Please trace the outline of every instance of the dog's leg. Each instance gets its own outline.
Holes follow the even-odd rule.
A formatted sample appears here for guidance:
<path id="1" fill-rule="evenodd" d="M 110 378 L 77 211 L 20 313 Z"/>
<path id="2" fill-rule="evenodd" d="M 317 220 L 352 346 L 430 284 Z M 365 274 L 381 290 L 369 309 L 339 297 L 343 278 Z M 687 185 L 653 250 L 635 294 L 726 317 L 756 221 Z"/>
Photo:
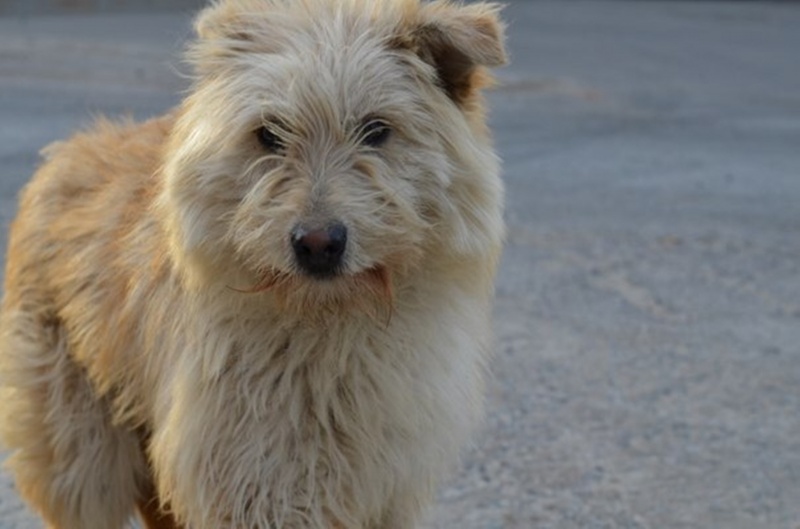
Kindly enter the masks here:
<path id="1" fill-rule="evenodd" d="M 160 506 L 160 502 L 154 486 L 151 484 L 145 488 L 140 499 L 137 504 L 142 521 L 146 529 L 182 529 L 182 526 L 178 525 L 170 514 L 163 511 Z"/>
<path id="2" fill-rule="evenodd" d="M 391 503 L 383 515 L 381 520 L 373 529 L 416 529 L 421 505 L 427 502 L 417 497 L 413 494 L 404 495 L 398 494 L 392 499 Z"/>
<path id="3" fill-rule="evenodd" d="M 178 525 L 172 516 L 160 510 L 157 503 L 152 501 L 140 500 L 138 506 L 142 521 L 146 529 L 181 529 L 182 526 Z"/>
<path id="4" fill-rule="evenodd" d="M 136 435 L 111 424 L 106 403 L 96 397 L 84 372 L 69 356 L 65 333 L 56 319 L 5 308 L 0 324 L 0 435 L 11 452 L 8 464 L 21 494 L 45 519 L 53 529 L 117 529 L 123 527 L 132 515 L 145 465 Z"/>

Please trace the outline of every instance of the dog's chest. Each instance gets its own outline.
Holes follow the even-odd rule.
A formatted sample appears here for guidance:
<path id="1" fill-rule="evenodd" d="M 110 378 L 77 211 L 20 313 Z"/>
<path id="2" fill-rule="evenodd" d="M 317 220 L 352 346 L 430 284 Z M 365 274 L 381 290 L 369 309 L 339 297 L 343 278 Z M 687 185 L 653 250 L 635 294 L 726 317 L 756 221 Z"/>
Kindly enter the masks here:
<path id="1" fill-rule="evenodd" d="M 281 438 L 302 442 L 310 439 L 336 451 L 379 443 L 386 447 L 403 439 L 407 441 L 429 437 L 436 428 L 431 424 L 446 424 L 455 411 L 450 408 L 470 406 L 462 399 L 474 383 L 474 359 L 467 349 L 475 346 L 459 338 L 459 331 L 438 313 L 399 317 L 388 325 L 342 318 L 320 326 L 317 322 L 298 322 L 292 325 L 255 325 L 246 330 L 241 327 L 231 334 L 226 365 L 216 378 L 220 391 L 234 395 L 240 404 L 231 412 L 242 414 L 241 420 L 282 432 Z"/>

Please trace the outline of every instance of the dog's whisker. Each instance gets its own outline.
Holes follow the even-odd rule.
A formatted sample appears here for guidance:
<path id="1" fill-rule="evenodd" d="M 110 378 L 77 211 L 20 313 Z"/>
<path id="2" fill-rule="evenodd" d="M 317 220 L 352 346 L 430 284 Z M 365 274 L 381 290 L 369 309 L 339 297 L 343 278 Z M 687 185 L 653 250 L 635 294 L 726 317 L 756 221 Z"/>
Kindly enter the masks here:
<path id="1" fill-rule="evenodd" d="M 251 294 L 260 293 L 268 291 L 280 283 L 284 275 L 279 272 L 269 272 L 264 275 L 263 279 L 258 282 L 254 285 L 248 288 L 243 289 L 230 286 L 227 286 L 227 288 L 236 292 L 246 294 Z"/>

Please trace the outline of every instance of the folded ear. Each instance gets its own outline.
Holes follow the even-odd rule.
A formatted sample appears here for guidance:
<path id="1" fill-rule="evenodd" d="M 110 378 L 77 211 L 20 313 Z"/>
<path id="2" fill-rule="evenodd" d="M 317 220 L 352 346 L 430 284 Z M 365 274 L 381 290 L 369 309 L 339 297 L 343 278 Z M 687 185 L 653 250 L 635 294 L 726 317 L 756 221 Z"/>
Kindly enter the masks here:
<path id="1" fill-rule="evenodd" d="M 194 25 L 197 38 L 189 48 L 188 58 L 199 72 L 212 71 L 219 65 L 225 65 L 228 60 L 249 52 L 258 52 L 267 53 L 275 51 L 278 47 L 276 32 L 271 31 L 274 25 L 270 21 L 277 15 L 267 13 L 263 4 L 253 0 L 247 1 L 241 0 L 237 2 L 215 2 L 210 6 L 201 11 L 195 20 Z"/>
<path id="2" fill-rule="evenodd" d="M 416 22 L 411 32 L 411 39 L 420 57 L 435 67 L 442 87 L 453 100 L 459 102 L 469 97 L 477 87 L 474 73 L 481 67 L 490 67 L 504 65 L 507 59 L 504 44 L 504 28 L 498 16 L 501 6 L 491 3 L 477 3 L 465 5 L 458 5 L 444 0 L 421 5 Z"/>
<path id="3" fill-rule="evenodd" d="M 197 16 L 194 22 L 195 31 L 199 39 L 203 40 L 224 39 L 236 40 L 240 38 L 247 38 L 247 34 L 242 31 L 246 28 L 245 20 L 235 5 L 231 2 L 216 2 L 202 10 Z"/>

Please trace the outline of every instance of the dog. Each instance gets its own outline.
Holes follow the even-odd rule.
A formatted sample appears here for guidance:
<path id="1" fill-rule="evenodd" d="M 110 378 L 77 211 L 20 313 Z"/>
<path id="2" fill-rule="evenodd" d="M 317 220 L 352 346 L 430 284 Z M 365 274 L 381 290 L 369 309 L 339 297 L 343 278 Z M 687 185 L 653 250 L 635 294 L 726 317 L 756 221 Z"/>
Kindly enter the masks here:
<path id="1" fill-rule="evenodd" d="M 52 529 L 113 529 L 124 527 L 138 514 L 148 528 L 410 529 L 418 526 L 435 488 L 480 420 L 483 378 L 490 354 L 493 283 L 504 237 L 503 190 L 481 92 L 493 82 L 489 69 L 507 61 L 498 5 L 409 0 L 221 0 L 200 12 L 187 54 L 194 82 L 184 101 L 170 113 L 141 123 L 100 120 L 92 128 L 43 150 L 43 163 L 21 194 L 18 214 L 11 227 L 0 328 L 0 431 L 19 492 Z"/>

